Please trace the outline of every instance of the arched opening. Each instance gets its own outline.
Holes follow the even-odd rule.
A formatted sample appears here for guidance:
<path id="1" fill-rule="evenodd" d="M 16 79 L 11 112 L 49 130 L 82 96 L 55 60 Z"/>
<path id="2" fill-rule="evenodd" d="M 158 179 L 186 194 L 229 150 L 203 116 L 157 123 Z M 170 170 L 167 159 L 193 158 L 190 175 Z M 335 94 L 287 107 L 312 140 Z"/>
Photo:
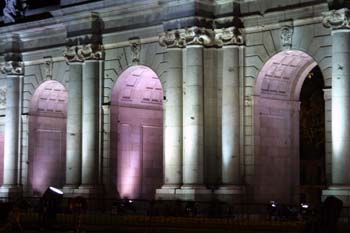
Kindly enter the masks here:
<path id="1" fill-rule="evenodd" d="M 317 70 L 318 80 L 322 79 L 322 84 L 314 90 L 319 94 L 323 87 L 323 78 L 316 63 L 311 56 L 301 51 L 290 50 L 281 52 L 271 57 L 263 67 L 259 74 L 256 82 L 254 107 L 255 157 L 255 201 L 262 202 L 267 202 L 273 200 L 285 203 L 295 203 L 300 200 L 301 170 L 301 161 L 303 162 L 305 156 L 300 149 L 310 145 L 309 151 L 315 146 L 300 141 L 300 133 L 314 126 L 310 125 L 303 125 L 300 132 L 301 125 L 300 115 L 309 111 L 315 111 L 306 103 L 316 101 L 307 97 L 312 94 L 307 91 L 311 81 L 306 77 L 311 77 Z M 320 140 L 320 137 L 325 137 L 323 130 L 323 136 L 318 135 L 314 140 Z M 319 107 L 324 109 L 324 101 Z M 315 112 L 313 112 L 313 117 L 318 117 Z M 318 120 L 324 119 L 324 110 L 323 115 Z M 310 124 L 310 120 L 305 123 Z"/>
<path id="2" fill-rule="evenodd" d="M 325 175 L 325 105 L 323 89 L 324 89 L 324 83 L 322 74 L 318 66 L 317 66 L 308 74 L 301 89 L 300 98 L 301 105 L 300 110 L 300 171 L 301 197 L 301 201 L 315 204 L 319 204 L 321 201 L 321 195 L 322 189 L 325 189 L 326 178 Z"/>
<path id="3" fill-rule="evenodd" d="M 162 155 L 163 147 L 163 112 L 162 105 L 163 93 L 160 80 L 157 76 L 150 68 L 143 66 L 132 66 L 123 72 L 118 79 L 112 91 L 111 110 L 111 147 L 115 168 L 115 181 L 118 193 L 120 197 L 153 199 L 155 194 L 155 190 L 161 186 L 163 174 L 163 159 Z"/>
<path id="4" fill-rule="evenodd" d="M 49 186 L 60 187 L 64 186 L 65 176 L 65 164 L 66 132 L 67 92 L 63 85 L 56 81 L 46 81 L 38 87 L 33 96 L 30 104 L 29 119 L 29 179 L 31 186 L 34 195 L 42 195 Z"/>

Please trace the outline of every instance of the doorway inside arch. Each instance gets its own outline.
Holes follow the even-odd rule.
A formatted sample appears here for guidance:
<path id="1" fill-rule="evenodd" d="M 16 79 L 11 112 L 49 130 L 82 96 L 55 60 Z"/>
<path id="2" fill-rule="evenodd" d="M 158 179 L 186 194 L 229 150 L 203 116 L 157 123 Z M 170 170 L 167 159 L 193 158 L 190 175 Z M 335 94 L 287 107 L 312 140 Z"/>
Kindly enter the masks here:
<path id="1" fill-rule="evenodd" d="M 65 178 L 65 159 L 66 137 L 66 123 L 67 101 L 67 91 L 63 85 L 56 81 L 46 81 L 39 86 L 35 92 L 30 103 L 29 120 L 29 180 L 34 195 L 41 196 L 46 190 L 50 186 L 61 188 L 64 184 Z"/>
<path id="2" fill-rule="evenodd" d="M 111 110 L 111 148 L 114 160 L 115 168 L 115 181 L 119 197 L 124 198 L 136 198 L 153 199 L 155 195 L 155 190 L 162 185 L 163 175 L 163 109 L 162 105 L 163 93 L 160 80 L 157 76 L 150 68 L 143 66 L 132 66 L 124 71 L 119 77 L 112 91 Z"/>
<path id="3" fill-rule="evenodd" d="M 303 84 L 300 95 L 300 100 L 301 104 L 300 109 L 300 173 L 301 195 L 301 202 L 308 202 L 316 205 L 321 202 L 322 189 L 325 189 L 326 180 L 325 169 L 325 105 L 323 89 L 324 89 L 324 83 L 322 73 L 317 65 L 307 76 Z"/>
<path id="4" fill-rule="evenodd" d="M 279 53 L 270 58 L 262 68 L 256 81 L 254 108 L 255 155 L 254 159 L 255 165 L 254 196 L 255 202 L 266 203 L 273 200 L 282 203 L 299 203 L 302 193 L 310 203 L 311 194 L 304 188 L 308 181 L 303 179 L 313 174 L 312 170 L 316 168 L 314 157 L 309 153 L 318 154 L 317 158 L 323 158 L 316 162 L 324 168 L 324 143 L 313 144 L 317 141 L 324 141 L 325 136 L 324 130 L 320 130 L 317 134 L 311 135 L 307 142 L 305 135 L 313 130 L 317 121 L 310 120 L 313 116 L 319 123 L 317 127 L 324 127 L 324 104 L 322 91 L 323 87 L 323 79 L 322 74 L 316 63 L 311 56 L 301 51 L 290 50 Z M 322 172 L 317 175 L 322 181 Z M 314 187 L 314 182 L 309 184 Z M 315 105 L 319 106 L 317 111 Z M 323 109 L 322 113 L 319 109 Z"/>

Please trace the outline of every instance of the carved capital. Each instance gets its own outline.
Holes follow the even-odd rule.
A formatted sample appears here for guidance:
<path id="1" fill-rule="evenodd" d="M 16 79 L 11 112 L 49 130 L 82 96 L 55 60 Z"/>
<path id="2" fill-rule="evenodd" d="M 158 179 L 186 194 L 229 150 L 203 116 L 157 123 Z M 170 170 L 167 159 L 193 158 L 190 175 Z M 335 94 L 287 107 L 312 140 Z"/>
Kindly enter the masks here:
<path id="1" fill-rule="evenodd" d="M 64 57 L 66 58 L 67 62 L 83 62 L 86 60 L 98 60 L 102 59 L 103 55 L 102 46 L 100 45 L 91 44 L 88 44 L 84 45 L 76 45 L 67 47 L 65 51 L 64 52 Z"/>
<path id="2" fill-rule="evenodd" d="M 211 46 L 213 43 L 213 31 L 210 29 L 195 27 L 191 27 L 191 28 L 172 30 L 174 31 L 169 31 L 160 35 L 159 38 L 160 45 L 165 47 L 172 48 L 183 48 L 187 46 L 188 45 L 196 45 Z"/>
<path id="3" fill-rule="evenodd" d="M 284 49 L 290 49 L 292 46 L 292 40 L 294 29 L 292 26 L 283 26 L 280 31 L 280 36 L 281 44 Z"/>
<path id="4" fill-rule="evenodd" d="M 230 28 L 226 28 L 216 29 L 214 30 L 215 34 L 214 43 L 216 46 L 221 47 L 227 45 L 239 45 L 243 44 L 243 38 L 239 29 L 237 29 L 234 27 L 228 27 Z"/>
<path id="5" fill-rule="evenodd" d="M 3 74 L 10 75 L 23 75 L 24 73 L 24 66 L 23 62 L 17 61 L 7 61 L 0 64 L 0 69 Z"/>
<path id="6" fill-rule="evenodd" d="M 330 11 L 323 14 L 324 18 L 323 19 L 323 25 L 326 27 L 334 29 L 332 30 L 339 29 L 350 29 L 350 12 L 348 9 L 342 8 L 344 9 L 334 10 Z"/>
<path id="7" fill-rule="evenodd" d="M 161 33 L 159 37 L 159 42 L 161 46 L 171 48 L 183 48 L 186 46 L 185 37 L 185 30 L 183 29 L 179 29 L 177 30 L 170 31 L 163 33 Z"/>
<path id="8" fill-rule="evenodd" d="M 88 44 L 81 46 L 79 50 L 78 51 L 80 57 L 83 57 L 84 60 L 101 60 L 103 57 L 103 50 L 102 45 L 98 44 Z"/>
<path id="9" fill-rule="evenodd" d="M 81 47 L 82 46 L 67 46 L 64 52 L 64 56 L 67 62 L 71 63 L 74 62 L 83 62 L 83 57 L 80 56 L 80 52 L 79 54 L 78 52 Z"/>

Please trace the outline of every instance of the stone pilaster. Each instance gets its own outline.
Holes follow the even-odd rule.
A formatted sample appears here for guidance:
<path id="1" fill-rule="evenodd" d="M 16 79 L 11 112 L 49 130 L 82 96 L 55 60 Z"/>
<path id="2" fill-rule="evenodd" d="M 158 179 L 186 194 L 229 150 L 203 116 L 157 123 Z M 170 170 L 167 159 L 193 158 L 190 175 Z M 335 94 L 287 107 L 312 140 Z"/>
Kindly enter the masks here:
<path id="1" fill-rule="evenodd" d="M 216 194 L 226 196 L 222 199 L 226 199 L 230 200 L 232 195 L 240 195 L 244 189 L 241 185 L 240 160 L 240 88 L 240 47 L 243 43 L 243 39 L 238 29 L 231 27 L 232 28 L 215 29 L 215 41 L 217 46 L 222 48 L 223 59 L 222 86 L 222 94 L 221 99 L 222 105 L 221 112 L 222 120 L 221 124 L 222 126 L 221 135 L 222 141 L 221 145 L 222 157 L 221 172 L 222 184 L 220 188 L 216 190 Z"/>
<path id="2" fill-rule="evenodd" d="M 163 148 L 164 172 L 164 179 L 162 188 L 157 190 L 156 193 L 157 198 L 166 198 L 171 199 L 175 197 L 175 192 L 182 184 L 182 139 L 183 135 L 182 128 L 182 108 L 183 104 L 182 97 L 183 67 L 183 47 L 177 39 L 173 31 L 160 35 L 160 43 L 162 46 L 167 47 L 168 70 L 167 81 L 164 87 L 164 92 L 165 96 L 164 101 L 163 120 L 164 142 Z"/>
<path id="3" fill-rule="evenodd" d="M 68 93 L 67 116 L 67 124 L 66 147 L 66 180 L 64 188 L 64 193 L 68 195 L 73 194 L 75 189 L 77 189 L 81 182 L 82 150 L 82 106 L 82 66 L 84 58 L 81 54 L 81 47 L 77 46 L 71 46 L 73 47 L 68 47 L 64 54 L 68 64 L 69 64 L 69 86 Z"/>
<path id="4" fill-rule="evenodd" d="M 100 192 L 99 175 L 99 120 L 99 106 L 100 108 L 99 99 L 100 68 L 100 64 L 102 57 L 102 47 L 99 45 L 92 44 L 82 45 L 82 48 L 78 51 L 83 57 L 85 62 L 84 62 L 82 70 L 82 148 L 82 170 L 81 185 L 79 188 L 79 192 L 86 195 L 95 195 Z"/>
<path id="5" fill-rule="evenodd" d="M 332 28 L 332 112 L 332 178 L 331 185 L 328 189 L 323 191 L 323 196 L 331 195 L 335 195 L 342 199 L 346 204 L 350 204 L 350 161 L 349 157 L 350 151 L 350 131 L 348 130 L 350 126 L 350 83 L 349 79 L 350 73 L 350 12 L 348 9 L 332 10 L 331 12 L 324 13 L 324 26 Z"/>
<path id="6" fill-rule="evenodd" d="M 19 184 L 18 174 L 19 146 L 20 110 L 20 87 L 23 75 L 24 75 L 24 67 L 22 62 L 18 61 L 9 61 L 2 63 L 0 68 L 2 73 L 6 74 L 6 86 L 7 90 L 6 95 L 6 106 L 5 129 L 4 158 L 4 177 L 3 184 L 0 189 L 0 195 L 8 197 L 15 196 L 19 195 L 22 190 Z"/>

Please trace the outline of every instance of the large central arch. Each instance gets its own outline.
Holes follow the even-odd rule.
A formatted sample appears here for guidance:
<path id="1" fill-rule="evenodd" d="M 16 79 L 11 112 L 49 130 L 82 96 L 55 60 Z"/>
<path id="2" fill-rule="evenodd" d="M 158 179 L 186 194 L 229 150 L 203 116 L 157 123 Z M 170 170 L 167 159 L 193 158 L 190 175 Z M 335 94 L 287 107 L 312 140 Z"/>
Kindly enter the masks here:
<path id="1" fill-rule="evenodd" d="M 312 57 L 301 51 L 290 50 L 280 52 L 270 58 L 259 73 L 256 83 L 255 90 L 254 112 L 255 150 L 256 178 L 255 183 L 255 200 L 259 202 L 265 202 L 273 200 L 286 203 L 297 202 L 299 198 L 300 179 L 299 138 L 299 128 L 300 92 L 305 79 L 311 70 L 317 66 L 317 64 Z"/>

